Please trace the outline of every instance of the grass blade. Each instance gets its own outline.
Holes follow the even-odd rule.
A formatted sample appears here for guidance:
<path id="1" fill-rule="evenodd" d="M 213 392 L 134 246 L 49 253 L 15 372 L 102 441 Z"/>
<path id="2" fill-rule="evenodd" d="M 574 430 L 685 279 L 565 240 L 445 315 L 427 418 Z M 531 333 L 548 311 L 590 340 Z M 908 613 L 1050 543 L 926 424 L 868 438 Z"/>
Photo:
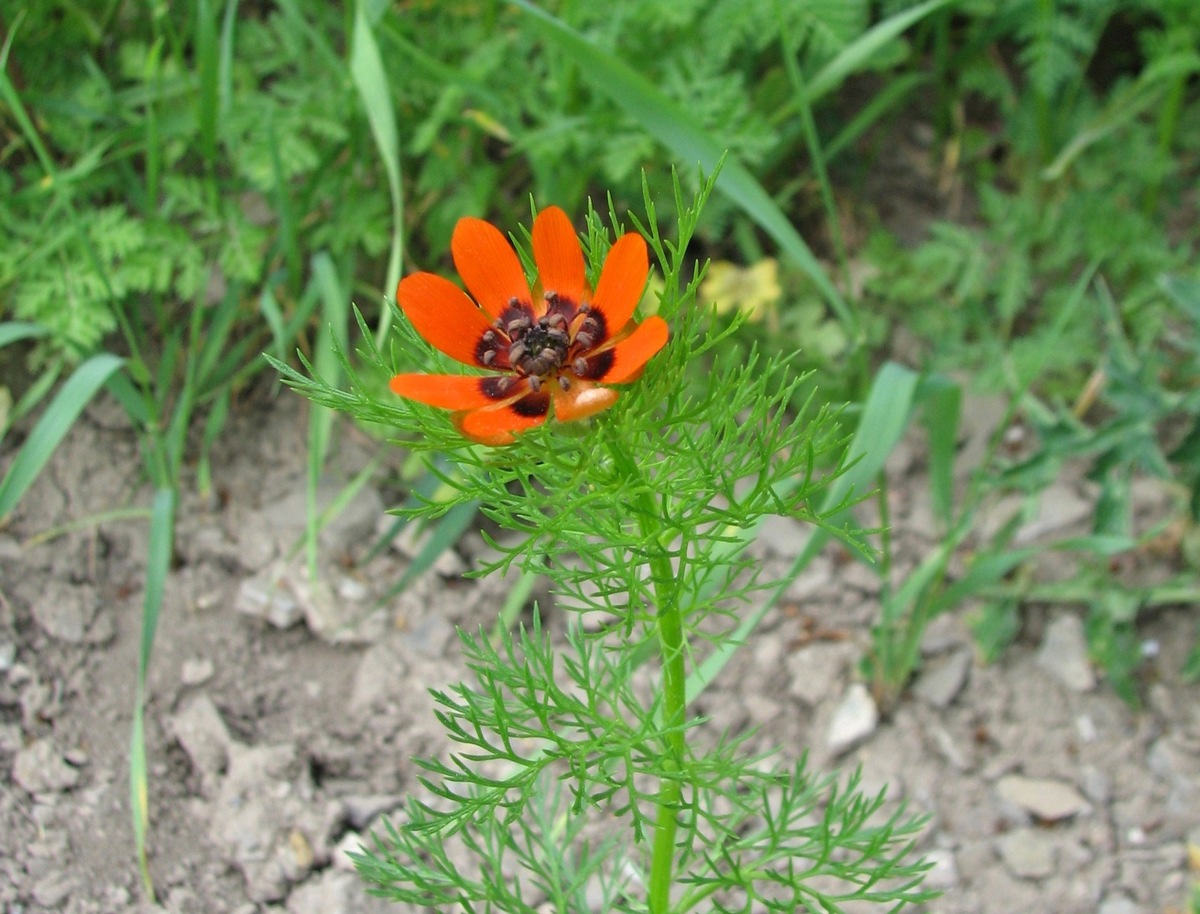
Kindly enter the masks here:
<path id="1" fill-rule="evenodd" d="M 0 324 L 0 348 L 21 340 L 41 337 L 49 334 L 48 329 L 38 324 L 26 322 L 9 321 Z"/>
<path id="2" fill-rule="evenodd" d="M 383 163 L 388 182 L 392 209 L 393 229 L 385 282 L 386 294 L 391 294 L 400 279 L 403 231 L 403 208 L 400 167 L 401 158 L 398 132 L 389 92 L 389 84 L 380 53 L 365 12 L 365 2 L 356 3 L 350 70 L 367 114 L 369 124 Z M 382 345 L 392 320 L 392 308 L 384 307 L 381 311 L 376 334 L 377 345 Z"/>
<path id="3" fill-rule="evenodd" d="M 160 612 L 173 548 L 174 519 L 176 499 L 173 490 L 164 488 L 157 490 L 152 506 L 137 677 L 130 750 L 130 773 L 131 807 L 138 864 L 147 898 L 154 901 L 154 890 L 147 863 L 146 840 L 149 818 L 148 785 L 144 730 L 145 680 Z"/>
<path id="4" fill-rule="evenodd" d="M 698 126 L 688 113 L 629 65 L 595 45 L 560 20 L 526 0 L 511 0 L 524 11 L 549 39 L 567 51 L 579 64 L 579 76 L 620 106 L 652 136 L 668 148 L 687 166 L 697 163 L 707 172 L 713 172 L 726 152 L 711 135 Z M 731 199 L 779 245 L 780 249 L 814 284 L 845 326 L 850 337 L 857 340 L 859 327 L 856 316 L 785 214 L 746 167 L 727 155 L 716 182 L 716 188 Z"/>
<path id="5" fill-rule="evenodd" d="M 321 251 L 312 260 L 313 282 L 321 304 L 322 318 L 314 353 L 314 366 L 318 374 L 336 386 L 340 380 L 340 365 L 336 352 L 348 350 L 348 305 L 334 262 L 327 252 Z M 311 579 L 317 578 L 317 539 L 321 523 L 317 500 L 317 490 L 328 452 L 335 413 L 327 407 L 314 404 L 311 408 L 309 420 L 308 514 L 306 530 L 306 551 L 308 571 Z"/>
<path id="6" fill-rule="evenodd" d="M 0 484 L 0 520 L 10 513 L 33 482 L 88 402 L 125 361 L 119 357 L 108 353 L 101 353 L 89 359 L 78 367 L 64 384 L 30 434 Z"/>
<path id="7" fill-rule="evenodd" d="M 929 14 L 957 0 L 928 0 L 894 15 L 870 28 L 841 51 L 808 81 L 808 104 L 812 103 L 840 86 L 844 79 L 868 67 L 872 59 L 882 47 L 899 36 L 911 26 Z"/>

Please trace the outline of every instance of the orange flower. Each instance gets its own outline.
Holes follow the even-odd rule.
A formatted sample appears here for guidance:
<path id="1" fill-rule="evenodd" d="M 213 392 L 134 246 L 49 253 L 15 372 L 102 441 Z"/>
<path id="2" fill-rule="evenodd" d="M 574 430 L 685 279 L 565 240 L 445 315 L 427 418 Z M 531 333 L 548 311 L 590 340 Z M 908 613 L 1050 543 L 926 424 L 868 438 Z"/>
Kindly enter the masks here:
<path id="1" fill-rule="evenodd" d="M 532 249 L 539 276 L 532 292 L 515 251 L 497 228 L 477 218 L 461 218 L 454 229 L 451 247 L 455 265 L 474 301 L 447 278 L 419 272 L 400 280 L 396 295 L 400 308 L 421 335 L 441 351 L 463 363 L 499 373 L 484 376 L 399 374 L 389 384 L 397 395 L 433 406 L 454 410 L 453 422 L 468 439 L 487 445 L 511 444 L 517 432 L 543 424 L 552 410 L 557 421 L 581 420 L 610 407 L 619 396 L 616 390 L 599 385 L 631 382 L 669 339 L 665 320 L 655 315 L 638 324 L 632 318 L 649 274 L 646 244 L 642 236 L 630 232 L 617 239 L 606 258 L 595 293 L 588 285 L 581 245 L 567 215 L 555 206 L 540 211 L 533 224 Z"/>

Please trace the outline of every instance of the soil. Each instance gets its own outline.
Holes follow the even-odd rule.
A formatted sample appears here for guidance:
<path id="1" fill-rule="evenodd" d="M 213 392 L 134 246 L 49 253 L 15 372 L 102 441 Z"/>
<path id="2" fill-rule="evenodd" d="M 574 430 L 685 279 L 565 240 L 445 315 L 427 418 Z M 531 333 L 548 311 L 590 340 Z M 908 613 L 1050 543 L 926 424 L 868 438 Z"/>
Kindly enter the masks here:
<path id="1" fill-rule="evenodd" d="M 474 531 L 399 596 L 386 596 L 410 562 L 412 537 L 366 561 L 363 557 L 391 520 L 384 508 L 400 499 L 389 472 L 379 472 L 322 533 L 318 584 L 311 584 L 299 544 L 305 516 L 305 406 L 294 394 L 243 404 L 214 459 L 212 496 L 186 495 L 180 507 L 177 552 L 155 641 L 146 713 L 151 815 L 149 866 L 162 908 L 174 912 L 319 912 L 403 910 L 366 895 L 343 852 L 416 786 L 412 757 L 446 750 L 427 691 L 464 678 L 455 627 L 491 626 L 506 583 L 462 579 L 485 545 Z M 927 912 L 1164 912 L 1185 910 L 1200 838 L 1200 687 L 1181 682 L 1179 672 L 1197 629 L 1196 607 L 1161 610 L 1142 627 L 1146 656 L 1140 709 L 1122 703 L 1085 660 L 1077 608 L 1026 608 L 1018 643 L 991 666 L 980 661 L 965 623 L 972 606 L 938 619 L 925 637 L 923 672 L 887 718 L 876 722 L 855 681 L 879 598 L 875 576 L 834 548 L 815 561 L 698 704 L 711 730 L 752 727 L 788 761 L 807 748 L 818 771 L 861 765 L 868 790 L 887 784 L 890 796 L 931 817 L 917 848 L 936 864 L 930 881 L 945 893 Z M 9 775 L 0 794 L 0 903 L 7 914 L 47 910 L 84 914 L 156 910 L 139 888 L 129 810 L 128 753 L 141 615 L 146 519 L 104 518 L 107 511 L 150 504 L 136 443 L 111 404 L 90 407 L 0 535 L 0 765 Z M 896 553 L 909 568 L 934 544 L 918 446 L 905 445 L 892 461 Z M 1083 483 L 1064 483 L 1049 495 L 1029 537 L 1058 535 L 1082 519 Z M 377 454 L 375 444 L 342 424 L 325 499 Z M 800 525 L 778 520 L 758 548 L 768 568 L 784 568 L 803 540 Z M 1148 518 L 1165 512 L 1169 496 L 1147 484 L 1138 499 Z M 548 617 L 561 631 L 564 615 L 549 608 Z M 985 425 L 988 409 L 970 410 Z"/>

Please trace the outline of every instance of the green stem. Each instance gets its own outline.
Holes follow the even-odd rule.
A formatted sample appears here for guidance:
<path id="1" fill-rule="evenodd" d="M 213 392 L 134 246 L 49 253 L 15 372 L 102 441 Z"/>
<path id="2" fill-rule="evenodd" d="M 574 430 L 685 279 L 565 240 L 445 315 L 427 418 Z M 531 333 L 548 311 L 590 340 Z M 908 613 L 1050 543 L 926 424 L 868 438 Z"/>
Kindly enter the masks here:
<path id="1" fill-rule="evenodd" d="M 686 750 L 686 683 L 684 626 L 677 590 L 677 578 L 669 557 L 661 547 L 661 518 L 652 493 L 633 459 L 615 441 L 609 440 L 608 445 L 616 466 L 629 481 L 642 538 L 649 551 L 649 562 L 655 596 L 655 621 L 662 665 L 662 719 L 666 756 L 663 763 L 657 799 L 649 881 L 648 911 L 652 914 L 666 914 L 670 909 L 670 896 L 673 883 L 678 816 L 683 792 L 681 773 Z"/>
<path id="2" fill-rule="evenodd" d="M 682 617 L 676 600 L 668 604 L 658 603 L 656 618 L 663 668 L 663 718 L 668 754 L 664 766 L 665 776 L 661 779 L 658 796 L 649 888 L 649 909 L 652 914 L 664 914 L 669 911 L 679 807 L 682 796 L 682 783 L 678 775 L 681 770 L 686 745 L 684 724 L 686 708 L 684 650 Z M 658 589 L 659 573 L 655 569 L 656 593 Z M 668 561 L 668 580 L 672 580 Z"/>

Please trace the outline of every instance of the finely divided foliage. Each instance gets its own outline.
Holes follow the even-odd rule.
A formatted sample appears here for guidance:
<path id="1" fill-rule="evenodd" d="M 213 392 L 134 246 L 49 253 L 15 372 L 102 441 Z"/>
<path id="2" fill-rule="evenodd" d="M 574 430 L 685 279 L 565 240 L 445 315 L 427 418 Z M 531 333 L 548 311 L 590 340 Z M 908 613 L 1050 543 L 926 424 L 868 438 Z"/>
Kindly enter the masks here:
<path id="1" fill-rule="evenodd" d="M 876 901 L 897 907 L 928 896 L 919 888 L 923 865 L 908 859 L 918 821 L 901 816 L 875 821 L 882 800 L 810 775 L 802 764 L 783 770 L 745 753 L 741 738 L 725 738 L 706 750 L 685 707 L 684 673 L 708 640 L 728 637 L 730 615 L 760 586 L 740 535 L 768 513 L 823 521 L 808 505 L 833 477 L 814 478 L 814 465 L 828 465 L 844 443 L 833 416 L 824 410 L 787 411 L 797 383 L 785 358 L 726 359 L 719 351 L 727 333 L 694 298 L 703 268 L 687 266 L 686 249 L 711 182 L 689 206 L 676 184 L 680 229 L 675 243 L 662 237 L 648 192 L 646 222 L 632 220 L 657 259 L 664 283 L 653 319 L 671 326 L 672 339 L 611 407 L 580 424 L 546 423 L 520 432 L 503 448 L 473 446 L 427 406 L 368 396 L 359 380 L 345 393 L 280 366 L 289 383 L 316 399 L 367 419 L 390 421 L 414 448 L 448 450 L 455 463 L 449 497 L 414 510 L 427 517 L 473 501 L 508 534 L 486 572 L 518 565 L 549 575 L 563 607 L 607 610 L 612 621 L 593 632 L 571 624 L 565 647 L 553 643 L 538 621 L 492 640 L 466 633 L 461 637 L 473 681 L 434 692 L 437 716 L 457 748 L 447 759 L 422 761 L 424 794 L 356 862 L 380 894 L 412 903 L 484 911 L 536 911 L 542 899 L 559 911 L 623 910 L 838 910 L 843 901 Z M 585 246 L 594 279 L 610 249 L 597 213 L 589 212 Z M 365 356 L 383 374 L 394 372 L 364 333 Z M 712 359 L 712 371 L 697 384 L 688 365 L 701 355 Z"/>

